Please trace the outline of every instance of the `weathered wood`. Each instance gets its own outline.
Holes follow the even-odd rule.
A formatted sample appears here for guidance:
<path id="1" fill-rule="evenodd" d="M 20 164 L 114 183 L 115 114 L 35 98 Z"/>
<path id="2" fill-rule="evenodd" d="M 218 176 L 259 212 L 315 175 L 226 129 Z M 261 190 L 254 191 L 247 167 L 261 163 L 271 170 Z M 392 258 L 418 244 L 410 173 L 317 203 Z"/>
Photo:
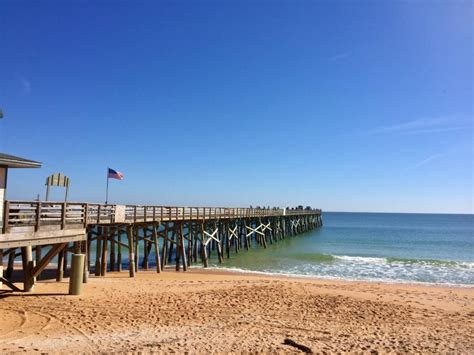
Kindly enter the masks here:
<path id="1" fill-rule="evenodd" d="M 32 253 L 32 246 L 21 247 L 22 253 L 22 259 L 24 279 L 23 284 L 24 282 L 24 292 L 32 292 L 34 288 L 35 280 L 35 276 L 34 278 L 33 273 L 34 263 Z"/>
<path id="2" fill-rule="evenodd" d="M 101 260 L 102 250 L 101 252 L 102 246 L 102 241 L 103 229 L 102 225 L 97 227 L 96 248 L 95 269 L 95 276 L 100 276 L 101 274 Z"/>
<path id="3" fill-rule="evenodd" d="M 69 295 L 80 295 L 81 293 L 83 281 L 84 263 L 84 254 L 73 254 L 71 262 L 71 270 L 69 284 Z"/>
<path id="4" fill-rule="evenodd" d="M 130 277 L 134 277 L 135 275 L 135 264 L 134 257 L 135 259 L 134 252 L 134 233 L 133 229 L 134 229 L 132 225 L 128 225 L 127 228 L 127 234 L 129 249 L 128 247 L 129 253 L 129 273 Z"/>
<path id="5" fill-rule="evenodd" d="M 185 246 L 184 237 L 183 227 L 183 223 L 181 223 L 180 230 L 180 241 L 179 245 L 180 249 L 180 253 L 183 267 L 183 271 L 187 271 L 187 262 Z"/>
<path id="6" fill-rule="evenodd" d="M 52 247 L 44 257 L 36 261 L 36 265 L 31 271 L 32 277 L 37 277 L 46 267 L 53 258 L 61 251 L 67 246 L 67 243 L 60 243 L 62 244 L 57 244 L 52 246 Z"/>
<path id="7" fill-rule="evenodd" d="M 42 247 L 41 245 L 37 245 L 35 248 L 35 256 L 36 264 L 38 265 L 42 257 Z M 37 280 L 41 279 L 40 278 L 40 274 L 36 275 Z"/>
<path id="8" fill-rule="evenodd" d="M 3 259 L 4 255 L 3 253 L 3 249 L 0 249 L 0 291 L 2 288 L 3 284 L 2 279 L 3 281 L 4 270 Z"/>
<path id="9" fill-rule="evenodd" d="M 89 246 L 87 240 L 82 242 L 82 252 L 85 256 L 84 265 L 83 279 L 83 283 L 88 283 L 89 275 Z"/>
<path id="10" fill-rule="evenodd" d="M 158 225 L 154 224 L 153 225 L 152 236 L 154 244 L 154 251 L 155 255 L 156 269 L 157 273 L 160 273 L 161 271 L 161 267 L 160 252 L 158 236 L 157 231 Z"/>
<path id="11" fill-rule="evenodd" d="M 63 280 L 64 272 L 64 259 L 65 249 L 67 248 L 65 248 L 61 250 L 58 255 L 57 266 L 56 277 L 56 281 L 60 282 L 61 281 Z"/>
<path id="12" fill-rule="evenodd" d="M 0 284 L 4 284 L 8 287 L 14 291 L 20 292 L 21 290 L 21 289 L 17 287 L 11 282 L 7 279 L 3 277 L 0 277 Z"/>
<path id="13" fill-rule="evenodd" d="M 110 271 L 112 271 L 112 272 L 116 270 L 116 258 L 115 245 L 116 247 L 115 238 L 115 232 L 116 228 L 115 227 L 109 238 L 110 244 Z"/>
<path id="14" fill-rule="evenodd" d="M 164 238 L 162 251 L 161 258 L 161 269 L 163 270 L 166 264 L 167 251 L 168 239 L 168 224 L 165 224 L 165 227 L 163 235 L 163 240 Z"/>
<path id="15" fill-rule="evenodd" d="M 152 248 L 154 249 L 157 273 L 174 260 L 178 271 L 183 265 L 183 270 L 198 260 L 198 254 L 206 268 L 212 255 L 216 251 L 219 262 L 223 262 L 225 252 L 228 259 L 233 248 L 237 254 L 241 248 L 266 247 L 286 237 L 305 232 L 322 224 L 320 210 L 305 211 L 301 210 L 245 209 L 139 206 L 120 206 L 77 203 L 33 202 L 15 202 L 13 207 L 8 208 L 4 231 L 8 234 L 0 234 L 0 251 L 9 258 L 6 277 L 11 277 L 15 256 L 21 255 L 24 259 L 23 248 L 35 246 L 36 259 L 38 265 L 28 277 L 37 276 L 49 262 L 50 254 L 42 257 L 42 246 L 73 242 L 75 247 L 58 251 L 58 264 L 57 279 L 61 280 L 67 268 L 67 252 L 85 253 L 84 281 L 86 281 L 90 263 L 91 243 L 96 246 L 95 275 L 106 275 L 108 261 L 111 271 L 122 270 L 121 252 L 123 247 L 129 249 L 130 276 L 134 276 L 139 269 L 141 243 L 144 252 L 141 267 L 147 270 Z M 127 240 L 124 244 L 121 239 L 122 231 L 127 233 Z M 163 243 L 160 251 L 159 238 L 163 238 Z M 21 253 L 16 254 L 15 248 L 20 247 Z M 60 231 L 53 228 L 65 228 Z"/>
<path id="16" fill-rule="evenodd" d="M 110 236 L 113 232 L 111 231 L 111 227 L 104 227 L 103 231 L 102 242 L 101 266 L 100 271 L 100 276 L 105 276 L 107 271 L 108 248 L 109 235 Z"/>
<path id="17" fill-rule="evenodd" d="M 12 248 L 12 250 L 9 254 L 8 263 L 7 267 L 6 278 L 9 279 L 12 277 L 14 265 L 14 262 L 16 254 L 16 248 Z"/>
<path id="18" fill-rule="evenodd" d="M 150 249 L 149 240 L 146 238 L 148 237 L 147 232 L 148 231 L 147 228 L 142 228 L 143 234 L 143 245 L 144 255 L 142 263 L 142 268 L 145 270 L 147 270 L 149 265 L 148 259 L 149 257 Z"/>
<path id="19" fill-rule="evenodd" d="M 140 239 L 139 232 L 139 228 L 137 227 L 133 229 L 134 233 L 134 240 L 135 246 L 134 244 L 135 252 L 135 261 L 134 259 L 135 272 L 138 272 L 139 257 L 140 253 L 139 248 L 139 237 Z M 135 212 L 136 214 L 136 209 Z M 136 220 L 136 217 L 135 218 Z"/>
<path id="20" fill-rule="evenodd" d="M 117 271 L 120 272 L 122 271 L 122 231 L 119 227 L 118 231 L 117 242 L 117 250 L 118 248 L 117 257 Z"/>

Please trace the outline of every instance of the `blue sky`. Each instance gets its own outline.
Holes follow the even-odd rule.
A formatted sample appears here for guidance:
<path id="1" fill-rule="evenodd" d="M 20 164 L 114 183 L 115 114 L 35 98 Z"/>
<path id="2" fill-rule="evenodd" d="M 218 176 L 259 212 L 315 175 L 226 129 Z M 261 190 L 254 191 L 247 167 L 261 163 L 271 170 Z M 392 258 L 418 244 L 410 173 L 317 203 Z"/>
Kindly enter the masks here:
<path id="1" fill-rule="evenodd" d="M 104 201 L 106 166 L 124 172 L 125 181 L 111 181 L 109 202 L 178 205 L 243 206 L 253 205 L 290 206 L 300 204 L 340 211 L 473 212 L 473 2 L 456 1 L 150 1 L 56 2 L 0 1 L 0 104 L 6 117 L 0 121 L 0 151 L 42 161 L 42 169 L 10 171 L 8 199 L 34 199 L 39 192 L 44 197 L 44 179 L 51 173 L 62 172 L 71 178 L 70 200 Z M 61 199 L 61 190 L 55 189 L 53 198 Z"/>

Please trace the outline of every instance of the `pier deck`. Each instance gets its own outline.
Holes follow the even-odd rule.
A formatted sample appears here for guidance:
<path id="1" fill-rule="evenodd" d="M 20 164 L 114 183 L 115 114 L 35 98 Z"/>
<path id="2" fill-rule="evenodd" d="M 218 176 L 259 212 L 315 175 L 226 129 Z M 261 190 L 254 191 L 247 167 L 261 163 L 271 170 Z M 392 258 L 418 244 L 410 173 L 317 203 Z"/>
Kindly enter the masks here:
<path id="1" fill-rule="evenodd" d="M 57 280 L 61 280 L 67 269 L 68 253 L 84 253 L 86 257 L 84 279 L 86 283 L 89 272 L 93 270 L 96 276 L 103 276 L 108 271 L 123 271 L 122 251 L 127 252 L 129 273 L 132 278 L 140 267 L 147 270 L 152 262 L 158 273 L 168 264 L 174 263 L 177 271 L 181 269 L 185 271 L 189 265 L 201 261 L 206 268 L 212 255 L 216 254 L 218 263 L 222 263 L 225 256 L 229 258 L 232 250 L 236 254 L 242 249 L 261 246 L 265 248 L 281 239 L 298 234 L 322 225 L 321 210 L 245 208 L 195 207 L 116 205 L 73 202 L 5 201 L 4 208 L 3 229 L 0 235 L 0 281 L 12 288 L 11 278 L 15 258 L 21 256 L 25 291 L 31 291 L 36 279 L 53 258 L 57 259 Z M 3 258 L 8 256 L 7 276 L 3 276 Z"/>

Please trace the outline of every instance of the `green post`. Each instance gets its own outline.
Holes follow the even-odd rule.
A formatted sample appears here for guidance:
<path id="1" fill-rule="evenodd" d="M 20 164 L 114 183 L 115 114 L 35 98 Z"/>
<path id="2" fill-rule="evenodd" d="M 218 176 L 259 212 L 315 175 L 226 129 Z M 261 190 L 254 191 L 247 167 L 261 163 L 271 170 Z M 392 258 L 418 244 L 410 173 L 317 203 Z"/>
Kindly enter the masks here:
<path id="1" fill-rule="evenodd" d="M 69 295 L 79 295 L 81 294 L 83 279 L 84 268 L 85 254 L 72 254 L 71 267 L 69 286 Z"/>

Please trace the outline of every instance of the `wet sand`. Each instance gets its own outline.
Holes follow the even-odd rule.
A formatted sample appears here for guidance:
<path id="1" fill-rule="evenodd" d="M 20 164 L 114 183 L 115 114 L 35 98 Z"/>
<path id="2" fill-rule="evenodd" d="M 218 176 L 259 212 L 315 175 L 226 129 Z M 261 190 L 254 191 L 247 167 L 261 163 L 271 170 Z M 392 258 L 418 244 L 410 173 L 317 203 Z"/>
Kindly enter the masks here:
<path id="1" fill-rule="evenodd" d="M 127 273 L 110 273 L 104 278 L 91 277 L 81 296 L 67 296 L 68 280 L 60 283 L 49 281 L 38 281 L 33 294 L 0 292 L 0 352 L 164 352 L 301 352 L 294 347 L 283 343 L 288 338 L 317 352 L 419 352 L 428 353 L 451 352 L 474 353 L 474 289 L 447 287 L 316 280 L 246 275 L 196 269 L 186 273 L 169 271 L 158 274 L 152 271 L 138 272 L 136 279 L 130 279 Z"/>

